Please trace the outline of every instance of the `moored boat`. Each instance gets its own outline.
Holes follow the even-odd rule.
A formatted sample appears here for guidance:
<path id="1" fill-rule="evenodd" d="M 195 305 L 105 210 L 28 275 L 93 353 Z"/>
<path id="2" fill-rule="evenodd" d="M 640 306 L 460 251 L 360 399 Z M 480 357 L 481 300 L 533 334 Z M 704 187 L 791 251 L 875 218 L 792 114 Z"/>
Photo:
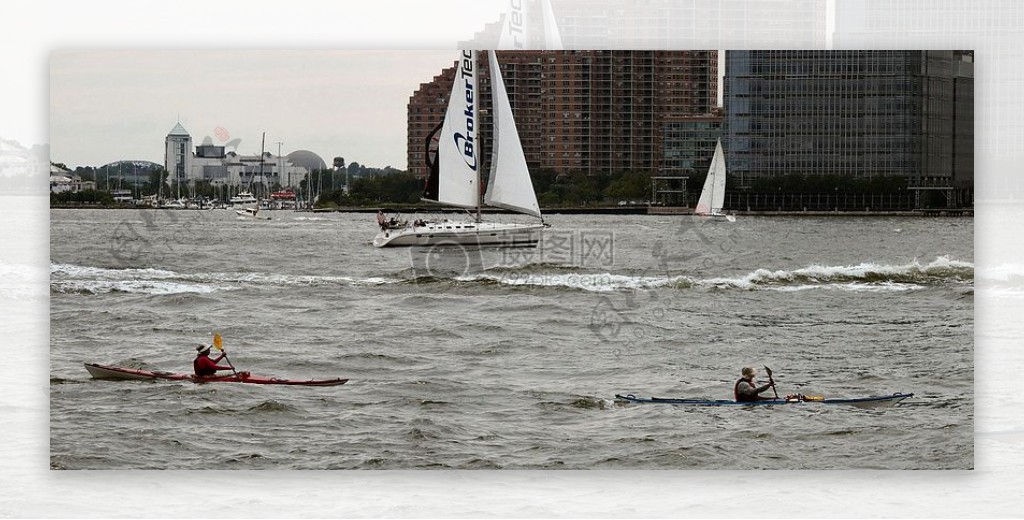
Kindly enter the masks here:
<path id="1" fill-rule="evenodd" d="M 229 201 L 232 205 L 250 204 L 254 204 L 258 202 L 258 200 L 251 192 L 247 191 L 243 191 L 230 198 Z"/>
<path id="2" fill-rule="evenodd" d="M 890 395 L 855 398 L 837 398 L 829 399 L 813 396 L 806 396 L 800 395 L 783 398 L 746 402 L 742 402 L 730 400 L 718 400 L 650 397 L 639 397 L 633 394 L 615 394 L 616 401 L 649 404 L 663 404 L 701 406 L 747 406 L 784 405 L 810 403 L 829 405 L 849 405 L 860 408 L 882 408 L 894 406 L 906 399 L 913 397 L 914 393 L 901 393 L 897 392 Z"/>
<path id="3" fill-rule="evenodd" d="M 197 383 L 230 382 L 254 384 L 308 386 L 335 386 L 345 384 L 349 380 L 340 378 L 322 379 L 296 380 L 250 375 L 246 377 L 241 375 L 232 374 L 220 376 L 202 377 L 187 373 L 179 373 L 111 366 L 92 363 L 85 363 L 85 367 L 94 379 L 133 380 L 162 380 L 191 381 Z"/>

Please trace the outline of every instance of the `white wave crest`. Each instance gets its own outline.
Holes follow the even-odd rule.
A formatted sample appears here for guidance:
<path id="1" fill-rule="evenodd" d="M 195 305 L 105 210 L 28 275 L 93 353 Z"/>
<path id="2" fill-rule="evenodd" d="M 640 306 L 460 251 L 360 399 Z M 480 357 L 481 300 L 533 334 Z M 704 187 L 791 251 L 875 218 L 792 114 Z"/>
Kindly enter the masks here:
<path id="1" fill-rule="evenodd" d="M 51 283 L 51 290 L 58 293 L 77 294 L 88 294 L 92 295 L 112 293 L 120 293 L 158 295 L 170 295 L 188 293 L 205 294 L 213 292 L 218 289 L 210 286 L 163 281 L 146 281 L 142 280 L 130 281 L 96 280 L 89 281 L 79 280 L 77 281 L 57 281 Z"/>
<path id="2" fill-rule="evenodd" d="M 475 276 L 457 278 L 458 281 L 470 281 L 485 280 L 513 286 L 560 287 L 595 292 L 604 292 L 620 290 L 633 290 L 650 289 L 668 286 L 675 284 L 682 280 L 690 280 L 685 277 L 653 277 L 633 276 L 603 273 L 525 273 L 510 271 L 500 275 L 486 274 Z"/>
<path id="3" fill-rule="evenodd" d="M 905 290 L 898 288 L 919 285 L 933 277 L 942 278 L 946 277 L 956 280 L 973 277 L 974 263 L 950 259 L 944 255 L 925 265 L 915 260 L 907 264 L 899 265 L 878 264 L 869 262 L 851 266 L 830 266 L 816 265 L 790 270 L 780 270 L 758 269 L 743 276 L 730 278 L 713 278 L 702 281 L 702 285 L 748 289 L 760 286 L 787 285 L 795 284 L 820 286 L 827 284 L 842 286 L 847 285 L 850 290 L 860 290 L 864 284 L 870 284 L 875 287 L 889 287 L 882 290 Z"/>
<path id="4" fill-rule="evenodd" d="M 781 292 L 797 292 L 811 290 L 836 290 L 854 292 L 870 292 L 874 293 L 891 292 L 902 292 L 922 289 L 922 286 L 912 284 L 894 283 L 874 284 L 852 283 L 841 283 L 843 284 L 807 285 L 769 287 L 766 289 Z"/>
<path id="5" fill-rule="evenodd" d="M 128 280 L 141 278 L 160 279 L 167 279 L 179 276 L 173 271 L 147 268 L 139 269 L 133 268 L 115 269 L 83 266 L 68 264 L 51 264 L 50 269 L 51 278 L 55 276 L 76 279 L 82 278 L 112 280 Z"/>
<path id="6" fill-rule="evenodd" d="M 608 273 L 549 272 L 523 272 L 514 270 L 459 277 L 454 280 L 462 282 L 484 281 L 514 286 L 559 287 L 596 292 L 666 288 L 742 289 L 747 290 L 763 289 L 792 292 L 821 289 L 857 292 L 900 292 L 914 290 L 945 281 L 960 283 L 973 280 L 973 263 L 943 257 L 939 257 L 925 265 L 915 260 L 903 265 L 891 265 L 865 262 L 857 265 L 845 266 L 814 265 L 790 270 L 775 270 L 761 268 L 740 276 L 697 279 L 686 276 L 634 276 Z"/>
<path id="7" fill-rule="evenodd" d="M 388 284 L 396 284 L 402 280 L 384 278 L 377 276 L 362 278 L 350 276 L 333 276 L 317 274 L 279 274 L 263 272 L 213 272 L 204 274 L 190 274 L 182 278 L 218 284 L 242 284 L 254 286 L 376 286 Z"/>
<path id="8" fill-rule="evenodd" d="M 317 286 L 326 285 L 379 285 L 402 282 L 401 280 L 376 277 L 360 278 L 344 276 L 278 274 L 261 272 L 233 272 L 185 274 L 163 269 L 138 269 L 134 268 L 116 269 L 92 267 L 64 264 L 51 264 L 51 289 L 57 292 L 96 294 L 115 292 L 160 294 L 175 294 L 184 292 L 207 293 L 222 290 L 231 290 L 243 287 Z"/>

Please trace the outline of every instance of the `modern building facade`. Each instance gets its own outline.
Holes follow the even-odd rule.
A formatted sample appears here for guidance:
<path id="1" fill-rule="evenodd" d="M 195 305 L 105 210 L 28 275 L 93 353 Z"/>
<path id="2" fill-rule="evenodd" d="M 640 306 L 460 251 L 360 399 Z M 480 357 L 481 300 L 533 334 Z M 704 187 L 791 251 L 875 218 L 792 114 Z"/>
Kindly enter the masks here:
<path id="1" fill-rule="evenodd" d="M 498 51 L 498 58 L 528 164 L 533 169 L 604 174 L 627 171 L 659 172 L 665 169 L 665 133 L 668 123 L 711 113 L 717 103 L 717 51 Z M 452 66 L 416 90 L 409 103 L 408 169 L 417 176 L 426 176 L 425 149 L 427 138 L 442 120 L 454 75 Z M 481 138 L 484 158 L 489 153 L 491 137 L 487 116 L 490 110 L 490 82 L 487 61 L 479 60 L 482 119 Z"/>
<path id="2" fill-rule="evenodd" d="M 180 184 L 184 183 L 193 177 L 192 170 L 193 145 L 191 136 L 179 122 L 174 126 L 165 139 L 165 168 L 168 173 L 168 179 L 172 182 Z"/>
<path id="3" fill-rule="evenodd" d="M 904 176 L 915 188 L 941 190 L 950 199 L 960 199 L 963 191 L 973 188 L 973 53 L 969 51 L 778 51 L 727 51 L 724 91 L 725 121 L 724 144 L 730 173 L 737 178 L 740 189 L 755 178 L 794 174 L 859 176 Z"/>
<path id="4" fill-rule="evenodd" d="M 703 116 L 693 116 L 667 122 L 663 131 L 664 153 L 664 163 L 660 174 L 678 176 L 683 175 L 691 177 L 706 173 L 712 159 L 717 142 L 722 136 L 722 114 L 718 112 Z"/>
<path id="5" fill-rule="evenodd" d="M 312 164 L 326 169 L 324 161 L 307 150 L 294 152 L 286 156 L 269 153 L 250 155 L 243 155 L 233 151 L 227 151 L 226 147 L 206 142 L 194 147 L 190 134 L 178 122 L 165 139 L 165 165 L 170 183 L 180 186 L 186 186 L 197 181 L 204 181 L 214 185 L 250 189 L 258 185 L 268 189 L 276 185 L 284 187 L 296 187 L 312 169 Z M 312 154 L 318 161 L 309 161 Z"/>

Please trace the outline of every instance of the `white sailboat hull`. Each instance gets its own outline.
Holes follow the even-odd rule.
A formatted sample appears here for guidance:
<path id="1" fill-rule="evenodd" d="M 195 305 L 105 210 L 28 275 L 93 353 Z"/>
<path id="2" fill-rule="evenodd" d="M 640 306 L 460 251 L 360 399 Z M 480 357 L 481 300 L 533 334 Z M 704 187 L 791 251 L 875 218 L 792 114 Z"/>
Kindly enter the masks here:
<path id="1" fill-rule="evenodd" d="M 717 212 L 712 212 L 710 213 L 695 213 L 698 217 L 711 219 L 716 220 L 725 220 L 731 222 L 735 222 L 736 218 L 734 215 Z"/>
<path id="2" fill-rule="evenodd" d="M 444 244 L 475 245 L 498 245 L 506 247 L 529 247 L 536 246 L 540 240 L 544 224 L 532 224 L 456 221 L 445 221 L 417 226 L 411 225 L 401 228 L 384 230 L 374 237 L 373 243 L 375 247 L 424 246 Z"/>

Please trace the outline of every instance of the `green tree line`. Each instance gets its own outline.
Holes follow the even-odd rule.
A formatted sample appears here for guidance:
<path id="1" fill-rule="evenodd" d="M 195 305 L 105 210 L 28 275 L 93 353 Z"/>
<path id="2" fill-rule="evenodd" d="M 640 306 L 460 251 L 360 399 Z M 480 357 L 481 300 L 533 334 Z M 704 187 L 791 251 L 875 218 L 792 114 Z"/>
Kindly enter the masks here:
<path id="1" fill-rule="evenodd" d="M 548 169 L 537 169 L 530 174 L 541 207 L 579 207 L 616 205 L 620 200 L 648 201 L 652 194 L 652 174 L 646 172 L 626 171 L 609 174 L 588 175 L 581 172 L 562 173 Z M 318 207 L 344 207 L 413 204 L 420 201 L 424 181 L 403 171 L 394 170 L 354 180 L 348 196 L 340 189 L 324 193 L 319 199 Z M 846 192 L 885 194 L 906 190 L 907 181 L 905 177 L 876 176 L 864 178 L 835 175 L 791 174 L 777 177 L 757 179 L 742 191 L 752 192 L 825 193 Z M 687 187 L 689 204 L 695 204 L 705 181 L 706 173 L 688 177 Z M 738 179 L 729 175 L 727 191 L 737 191 Z"/>
<path id="2" fill-rule="evenodd" d="M 50 193 L 50 206 L 75 206 L 79 205 L 84 206 L 100 206 L 107 207 L 116 205 L 113 197 L 109 192 L 97 190 L 86 190 L 78 192 Z"/>
<path id="3" fill-rule="evenodd" d="M 651 184 L 650 175 L 645 173 L 625 172 L 613 175 L 587 175 L 579 172 L 561 173 L 546 168 L 532 172 L 531 177 L 540 204 L 545 207 L 574 206 L 591 206 L 609 203 L 613 204 L 619 200 L 645 200 L 650 197 Z M 414 204 L 420 202 L 425 181 L 403 171 L 391 169 L 375 175 L 354 179 L 348 196 L 340 189 L 322 193 L 317 208 Z"/>
<path id="4" fill-rule="evenodd" d="M 561 173 L 550 169 L 540 169 L 530 173 L 539 202 L 545 208 L 601 206 L 612 206 L 621 201 L 648 201 L 651 197 L 651 173 L 627 171 L 601 175 L 588 175 L 582 172 Z M 404 171 L 393 170 L 372 176 L 355 179 L 347 196 L 341 188 L 325 192 L 316 205 L 321 208 L 416 204 L 420 202 L 424 181 Z M 833 193 L 837 192 L 892 193 L 907 189 L 906 177 L 876 176 L 862 178 L 839 175 L 816 175 L 792 174 L 775 177 L 757 179 L 743 191 L 760 192 Z M 687 178 L 688 204 L 695 205 L 707 173 Z M 737 179 L 730 175 L 728 186 L 737 186 Z"/>
<path id="5" fill-rule="evenodd" d="M 315 197 L 319 208 L 418 204 L 420 200 L 424 182 L 405 171 L 389 167 L 372 169 L 354 162 L 337 170 L 328 168 L 311 172 L 301 179 L 298 188 L 303 198 Z M 652 172 L 626 171 L 591 175 L 581 172 L 560 172 L 550 169 L 537 169 L 530 173 L 540 206 L 550 208 L 563 207 L 614 206 L 620 201 L 649 201 L 652 195 Z M 858 177 L 835 175 L 812 175 L 795 173 L 787 175 L 757 178 L 741 189 L 737 177 L 729 175 L 726 192 L 765 193 L 834 193 L 838 192 L 886 194 L 907 190 L 906 177 L 888 176 Z M 177 196 L 178 190 L 162 167 L 149 172 L 147 180 L 135 189 L 136 197 L 160 193 L 167 197 Z M 206 181 L 196 181 L 187 186 L 181 185 L 181 196 L 194 196 L 212 200 L 227 200 L 229 194 L 225 188 Z M 695 205 L 707 173 L 702 172 L 687 178 L 688 202 Z M 99 183 L 106 180 L 103 169 L 77 168 L 76 173 L 88 180 L 97 180 L 99 190 L 105 189 Z M 62 194 L 61 203 L 76 202 L 69 194 Z M 268 193 L 283 189 L 278 183 L 267 187 Z M 343 189 L 347 173 L 350 186 L 348 195 Z M 97 198 L 94 203 L 104 203 Z"/>

